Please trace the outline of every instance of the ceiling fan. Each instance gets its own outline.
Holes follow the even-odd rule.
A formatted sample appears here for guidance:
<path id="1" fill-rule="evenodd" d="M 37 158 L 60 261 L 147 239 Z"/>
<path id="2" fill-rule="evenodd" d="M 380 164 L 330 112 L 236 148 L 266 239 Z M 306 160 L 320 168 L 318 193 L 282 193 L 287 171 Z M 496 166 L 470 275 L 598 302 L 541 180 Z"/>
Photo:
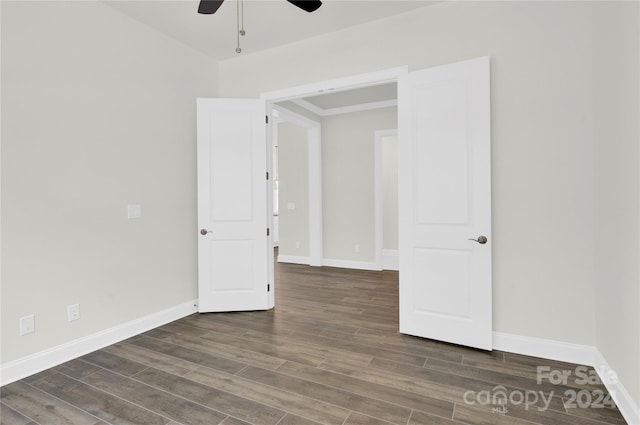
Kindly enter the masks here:
<path id="1" fill-rule="evenodd" d="M 203 14 L 213 14 L 219 9 L 222 4 L 224 0 L 201 0 L 198 9 L 198 13 Z M 290 3 L 294 5 L 307 12 L 312 12 L 318 9 L 323 3 L 319 0 L 286 0 Z"/>
<path id="2" fill-rule="evenodd" d="M 237 6 L 237 24 L 238 24 L 236 53 L 241 53 L 242 51 L 240 44 L 240 36 L 244 36 L 246 32 L 244 29 L 244 9 L 243 4 L 244 0 L 236 0 Z M 199 14 L 214 14 L 221 6 L 224 0 L 200 0 L 198 11 Z M 290 3 L 307 12 L 312 12 L 318 9 L 322 5 L 322 1 L 318 0 L 286 0 Z"/>

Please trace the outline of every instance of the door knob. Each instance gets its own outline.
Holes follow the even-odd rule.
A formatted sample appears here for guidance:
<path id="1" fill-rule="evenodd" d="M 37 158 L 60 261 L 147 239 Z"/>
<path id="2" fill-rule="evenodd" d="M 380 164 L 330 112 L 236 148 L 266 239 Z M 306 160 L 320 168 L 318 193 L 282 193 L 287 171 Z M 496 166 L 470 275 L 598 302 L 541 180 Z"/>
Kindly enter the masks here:
<path id="1" fill-rule="evenodd" d="M 486 236 L 480 236 L 476 239 L 470 238 L 467 240 L 472 240 L 480 244 L 486 244 L 488 240 Z"/>
<path id="2" fill-rule="evenodd" d="M 208 230 L 203 228 L 203 229 L 200 230 L 200 234 L 202 235 L 206 235 L 212 231 L 210 231 Z"/>

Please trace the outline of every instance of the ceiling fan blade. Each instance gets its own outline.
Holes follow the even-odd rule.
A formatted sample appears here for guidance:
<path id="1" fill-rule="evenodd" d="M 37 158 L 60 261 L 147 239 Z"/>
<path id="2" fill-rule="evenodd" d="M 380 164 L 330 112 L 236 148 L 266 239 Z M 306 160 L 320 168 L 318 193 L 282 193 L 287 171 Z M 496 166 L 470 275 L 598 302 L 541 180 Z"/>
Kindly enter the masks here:
<path id="1" fill-rule="evenodd" d="M 307 12 L 312 12 L 316 10 L 322 5 L 322 1 L 318 0 L 286 0 L 290 3 L 306 11 Z"/>
<path id="2" fill-rule="evenodd" d="M 213 14 L 219 9 L 222 4 L 224 0 L 201 0 L 199 4 L 198 11 L 198 13 L 203 14 Z"/>

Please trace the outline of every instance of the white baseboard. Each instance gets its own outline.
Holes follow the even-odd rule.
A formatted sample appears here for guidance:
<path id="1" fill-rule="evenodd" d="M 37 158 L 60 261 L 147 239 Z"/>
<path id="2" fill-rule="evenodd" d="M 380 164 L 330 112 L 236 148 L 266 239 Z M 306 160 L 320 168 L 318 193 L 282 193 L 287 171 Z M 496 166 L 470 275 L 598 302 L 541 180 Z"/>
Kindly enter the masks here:
<path id="1" fill-rule="evenodd" d="M 107 346 L 121 341 L 191 314 L 197 312 L 197 299 L 170 308 L 87 336 L 4 364 L 0 365 L 0 386 L 5 385 L 66 362 Z"/>
<path id="2" fill-rule="evenodd" d="M 382 266 L 384 270 L 390 270 L 399 271 L 399 254 L 398 250 L 382 249 Z"/>
<path id="3" fill-rule="evenodd" d="M 345 260 L 333 259 L 323 259 L 322 264 L 323 266 L 343 268 L 364 270 L 381 271 L 381 266 L 374 262 L 365 262 Z"/>
<path id="4" fill-rule="evenodd" d="M 610 379 L 613 370 L 608 364 L 603 356 L 596 347 L 543 339 L 515 335 L 498 332 L 493 332 L 493 345 L 494 349 L 507 352 L 589 366 L 593 367 L 606 387 L 621 413 L 629 425 L 640 425 L 640 408 L 620 381 L 616 379 Z"/>
<path id="5" fill-rule="evenodd" d="M 283 255 L 279 254 L 277 258 L 277 262 L 282 263 L 302 264 L 309 265 L 311 260 L 310 261 L 310 257 L 303 256 L 299 256 Z"/>
<path id="6" fill-rule="evenodd" d="M 547 359 L 592 366 L 594 363 L 594 347 L 557 341 L 522 336 L 497 332 L 493 332 L 493 345 L 494 349 L 502 351 Z"/>
<path id="7" fill-rule="evenodd" d="M 600 351 L 594 348 L 595 352 L 593 366 L 598 373 L 621 413 L 629 425 L 640 425 L 640 408 L 622 384 L 616 377 L 615 370 L 611 368 Z M 614 377 L 614 379 L 607 379 L 607 377 Z"/>
<path id="8" fill-rule="evenodd" d="M 343 268 L 365 270 L 381 271 L 381 267 L 374 262 L 363 262 L 346 260 L 332 259 L 322 259 L 322 266 Z M 282 263 L 300 264 L 311 265 L 311 258 L 304 256 L 278 255 L 277 262 Z"/>

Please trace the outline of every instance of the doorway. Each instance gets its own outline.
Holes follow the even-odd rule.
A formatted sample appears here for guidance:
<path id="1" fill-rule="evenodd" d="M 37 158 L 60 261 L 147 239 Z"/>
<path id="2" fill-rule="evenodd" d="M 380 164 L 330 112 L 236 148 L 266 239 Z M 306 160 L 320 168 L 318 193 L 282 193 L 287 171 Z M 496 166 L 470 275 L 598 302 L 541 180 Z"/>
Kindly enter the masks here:
<path id="1" fill-rule="evenodd" d="M 324 238 L 321 233 L 317 239 L 322 241 L 315 265 L 321 265 L 370 270 L 397 269 L 397 246 L 391 246 L 393 261 L 383 261 L 382 190 L 382 158 L 377 135 L 397 134 L 397 130 L 385 130 L 397 127 L 397 98 L 396 77 L 406 72 L 406 67 L 329 82 L 327 87 L 306 87 L 263 95 L 263 99 L 271 99 L 268 104 L 277 115 L 271 122 L 290 121 L 301 127 L 315 126 L 328 146 L 315 145 L 315 151 L 308 150 L 308 163 L 318 167 L 316 176 L 322 179 L 326 187 L 316 184 L 315 188 L 320 191 L 324 189 L 324 201 L 321 192 L 317 200 L 317 220 L 316 229 L 321 230 L 323 217 L 325 229 Z M 300 234 L 295 240 L 281 240 L 279 255 L 284 262 L 309 264 L 305 256 L 305 234 Z M 285 195 L 287 190 L 283 188 L 279 208 L 281 223 L 286 222 L 287 216 L 297 215 L 297 220 L 306 219 L 306 204 L 299 209 L 298 200 Z M 320 158 L 332 161 L 323 165 L 324 176 L 320 175 Z M 305 161 L 305 152 L 298 152 L 297 162 Z M 307 177 L 302 163 L 300 180 Z M 327 212 L 322 216 L 322 206 Z"/>
<path id="2" fill-rule="evenodd" d="M 198 99 L 198 126 L 199 280 L 200 298 L 210 299 L 222 307 L 199 310 L 216 311 L 267 309 L 274 308 L 274 261 L 270 230 L 272 226 L 272 183 L 269 177 L 271 154 L 269 135 L 265 127 L 265 109 L 268 117 L 275 101 L 324 92 L 326 86 L 343 89 L 394 82 L 398 84 L 398 172 L 400 280 L 400 332 L 491 350 L 491 247 L 490 86 L 489 57 L 484 57 L 408 73 L 406 67 L 383 80 L 378 73 L 344 79 L 262 96 L 262 99 Z M 260 305 L 247 303 L 233 307 L 233 301 L 249 300 L 248 294 L 255 295 Z"/>
<path id="3" fill-rule="evenodd" d="M 288 250 L 289 239 L 285 230 L 285 253 L 282 259 L 287 262 L 308 264 L 312 266 L 321 266 L 323 249 L 322 208 L 321 141 L 321 123 L 305 117 L 278 105 L 272 105 L 271 110 L 273 121 L 271 136 L 273 174 L 273 219 L 279 221 L 282 214 L 285 220 L 295 215 L 297 220 L 304 223 L 304 234 L 294 242 L 295 250 Z M 281 203 L 277 202 L 281 192 L 280 162 L 278 158 L 280 150 L 278 140 L 285 138 L 285 133 L 291 137 L 286 137 L 288 142 L 293 138 L 305 145 L 294 154 L 295 160 L 300 161 L 298 168 L 302 170 L 299 180 L 293 185 L 284 185 L 285 194 L 294 193 L 293 198 Z M 289 128 L 281 129 L 281 123 L 289 123 Z M 294 167 L 285 167 L 287 172 Z M 278 223 L 278 235 L 280 232 Z"/>

